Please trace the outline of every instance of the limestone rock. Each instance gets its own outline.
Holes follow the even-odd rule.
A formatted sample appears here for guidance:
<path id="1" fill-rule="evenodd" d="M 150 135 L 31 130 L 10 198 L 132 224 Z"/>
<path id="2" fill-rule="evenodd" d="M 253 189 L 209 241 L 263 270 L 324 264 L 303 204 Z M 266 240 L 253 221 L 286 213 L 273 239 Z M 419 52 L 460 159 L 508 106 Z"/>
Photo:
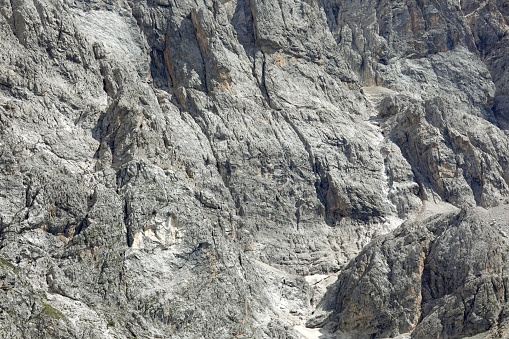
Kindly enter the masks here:
<path id="1" fill-rule="evenodd" d="M 378 238 L 365 248 L 341 273 L 334 289 L 336 294 L 333 313 L 329 317 L 328 326 L 340 332 L 351 332 L 378 337 L 394 336 L 412 331 L 415 338 L 471 336 L 501 327 L 507 322 L 507 305 L 505 297 L 508 278 L 505 272 L 507 249 L 507 219 L 509 210 L 505 205 L 487 211 L 479 208 L 467 210 L 456 210 L 406 223 L 389 235 Z M 507 332 L 500 330 L 499 335 Z"/>
<path id="2" fill-rule="evenodd" d="M 493 214 L 505 216 L 509 187 L 507 0 L 425 1 L 206 0 L 108 1 L 0 0 L 0 337 L 19 338 L 232 338 L 295 338 L 337 334 L 354 337 L 365 335 L 464 336 L 485 332 L 502 335 L 506 329 L 505 254 L 504 219 L 486 222 Z"/>

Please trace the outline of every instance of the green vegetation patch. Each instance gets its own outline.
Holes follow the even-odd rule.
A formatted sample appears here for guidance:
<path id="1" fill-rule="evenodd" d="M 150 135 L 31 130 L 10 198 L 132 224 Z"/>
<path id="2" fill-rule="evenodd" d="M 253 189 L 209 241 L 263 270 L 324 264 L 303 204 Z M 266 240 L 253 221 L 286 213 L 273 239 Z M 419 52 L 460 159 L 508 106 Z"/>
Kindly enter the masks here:
<path id="1" fill-rule="evenodd" d="M 9 261 L 2 257 L 0 257 L 0 265 L 6 267 L 7 267 L 14 270 L 16 267 L 11 263 Z"/>
<path id="2" fill-rule="evenodd" d="M 52 306 L 46 303 L 42 302 L 43 308 L 41 314 L 46 316 L 49 317 L 59 319 L 64 319 L 66 318 L 64 314 L 60 311 Z"/>

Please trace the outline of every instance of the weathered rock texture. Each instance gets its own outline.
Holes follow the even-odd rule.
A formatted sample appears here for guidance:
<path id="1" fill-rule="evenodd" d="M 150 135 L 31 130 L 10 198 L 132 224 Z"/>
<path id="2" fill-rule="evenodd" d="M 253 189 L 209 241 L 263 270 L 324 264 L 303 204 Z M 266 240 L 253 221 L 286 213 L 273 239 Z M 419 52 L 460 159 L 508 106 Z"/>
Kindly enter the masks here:
<path id="1" fill-rule="evenodd" d="M 378 238 L 365 248 L 344 270 L 322 305 L 322 311 L 334 311 L 327 320 L 327 326 L 340 330 L 385 337 L 393 336 L 413 330 L 412 338 L 423 338 L 438 337 L 443 338 L 462 337 L 488 331 L 487 337 L 502 337 L 507 330 L 508 322 L 507 294 L 509 277 L 506 273 L 508 250 L 509 207 L 500 206 L 488 211 L 480 209 L 451 211 L 406 224 L 389 235 Z M 318 317 L 311 321 L 317 322 Z"/>
<path id="2" fill-rule="evenodd" d="M 464 1 L 430 0 L 146 0 L 0 0 L 0 297 L 0 338 L 218 338 L 381 337 L 413 332 L 416 338 L 508 335 L 507 254 L 509 179 L 509 4 L 508 0 Z M 339 273 L 338 280 L 325 292 L 325 285 Z"/>

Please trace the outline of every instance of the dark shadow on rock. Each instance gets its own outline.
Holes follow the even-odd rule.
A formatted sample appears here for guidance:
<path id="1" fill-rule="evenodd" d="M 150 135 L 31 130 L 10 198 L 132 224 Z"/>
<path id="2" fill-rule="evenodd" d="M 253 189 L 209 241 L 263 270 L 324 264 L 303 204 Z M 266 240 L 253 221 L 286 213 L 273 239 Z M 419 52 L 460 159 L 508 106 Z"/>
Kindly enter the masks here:
<path id="1" fill-rule="evenodd" d="M 495 97 L 493 108 L 494 115 L 497 122 L 497 126 L 501 129 L 505 131 L 509 131 L 509 95 L 500 95 Z"/>
<path id="2" fill-rule="evenodd" d="M 235 12 L 230 23 L 233 27 L 237 33 L 237 37 L 238 41 L 243 47 L 245 51 L 249 58 L 253 58 L 255 51 L 255 45 L 256 41 L 254 29 L 254 22 L 252 13 L 250 0 L 239 0 L 236 7 Z"/>

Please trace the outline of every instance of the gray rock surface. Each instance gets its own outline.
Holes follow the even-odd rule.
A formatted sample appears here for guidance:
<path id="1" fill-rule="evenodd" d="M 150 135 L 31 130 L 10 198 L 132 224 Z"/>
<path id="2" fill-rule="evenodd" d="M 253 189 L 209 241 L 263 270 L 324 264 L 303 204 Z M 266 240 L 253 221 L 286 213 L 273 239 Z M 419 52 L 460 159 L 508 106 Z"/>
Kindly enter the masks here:
<path id="1" fill-rule="evenodd" d="M 413 332 L 414 337 L 504 336 L 507 332 L 506 264 L 509 181 L 508 2 L 500 0 L 472 1 L 200 0 L 94 1 L 0 0 L 0 299 L 0 338 L 303 338 L 391 336 Z"/>
<path id="2" fill-rule="evenodd" d="M 420 220 L 406 223 L 389 235 L 378 238 L 365 248 L 341 273 L 335 286 L 329 290 L 329 296 L 316 313 L 322 317 L 332 310 L 326 325 L 333 330 L 350 331 L 368 336 L 383 337 L 396 336 L 413 330 L 412 338 L 448 337 L 463 337 L 488 331 L 487 337 L 502 337 L 507 330 L 507 289 L 508 277 L 506 272 L 507 260 L 507 238 L 509 210 L 506 206 L 499 206 L 487 211 L 480 208 L 468 210 L 451 209 L 450 211 L 425 217 Z M 321 320 L 317 316 L 313 322 Z"/>

